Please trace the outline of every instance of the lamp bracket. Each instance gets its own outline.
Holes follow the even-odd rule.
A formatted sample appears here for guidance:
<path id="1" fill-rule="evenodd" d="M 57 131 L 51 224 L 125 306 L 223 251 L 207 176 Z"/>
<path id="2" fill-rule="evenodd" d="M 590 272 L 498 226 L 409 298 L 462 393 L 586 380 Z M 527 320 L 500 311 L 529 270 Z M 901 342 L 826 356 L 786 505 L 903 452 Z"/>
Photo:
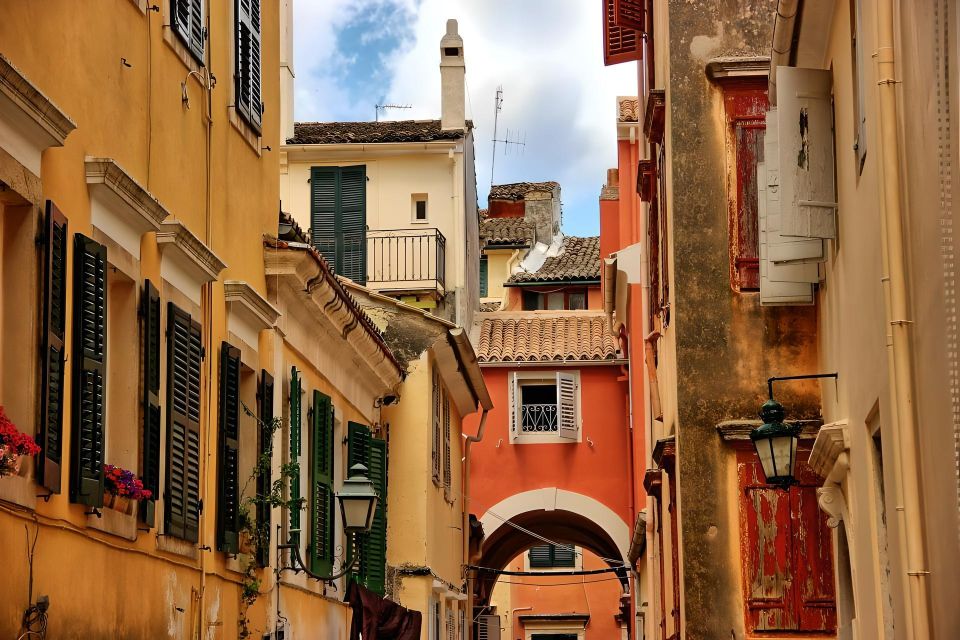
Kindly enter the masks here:
<path id="1" fill-rule="evenodd" d="M 811 379 L 816 379 L 831 378 L 837 381 L 838 377 L 838 373 L 833 373 L 809 374 L 805 375 L 787 376 L 781 376 L 771 377 L 767 379 L 769 398 L 771 401 L 774 397 L 773 392 L 773 382 Z"/>
<path id="2" fill-rule="evenodd" d="M 345 575 L 351 571 L 356 563 L 359 555 L 355 550 L 350 560 L 340 571 L 328 576 L 323 576 L 310 571 L 307 567 L 300 553 L 299 545 L 291 543 L 277 545 L 278 553 L 283 550 L 287 550 L 291 552 L 291 567 L 286 567 L 296 572 L 304 571 L 310 578 L 325 582 L 331 582 Z M 355 533 L 351 533 L 351 543 L 355 543 Z"/>

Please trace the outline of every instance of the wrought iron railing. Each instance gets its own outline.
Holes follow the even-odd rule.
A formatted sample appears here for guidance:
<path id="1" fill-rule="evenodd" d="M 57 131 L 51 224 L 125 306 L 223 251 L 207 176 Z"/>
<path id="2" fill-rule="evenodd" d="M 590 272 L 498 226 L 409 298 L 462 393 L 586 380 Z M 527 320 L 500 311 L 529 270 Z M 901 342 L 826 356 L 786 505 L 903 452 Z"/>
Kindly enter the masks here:
<path id="1" fill-rule="evenodd" d="M 543 433 L 556 432 L 558 428 L 557 417 L 557 404 L 525 404 L 521 405 L 521 431 L 525 433 Z"/>
<path id="2" fill-rule="evenodd" d="M 372 230 L 367 232 L 367 282 L 368 286 L 392 289 L 405 289 L 431 287 L 441 289 L 445 288 L 445 236 L 436 228 L 409 230 Z"/>

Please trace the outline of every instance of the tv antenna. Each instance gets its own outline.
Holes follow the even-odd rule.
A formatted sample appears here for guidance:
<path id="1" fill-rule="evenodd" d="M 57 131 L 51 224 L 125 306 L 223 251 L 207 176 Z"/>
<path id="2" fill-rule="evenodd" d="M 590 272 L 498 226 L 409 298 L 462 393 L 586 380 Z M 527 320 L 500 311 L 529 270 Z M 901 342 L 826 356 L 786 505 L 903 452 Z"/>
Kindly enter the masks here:
<path id="1" fill-rule="evenodd" d="M 379 114 L 389 109 L 411 109 L 413 105 L 409 104 L 375 104 L 375 121 L 379 122 Z"/>
<path id="2" fill-rule="evenodd" d="M 499 114 L 502 109 L 503 99 L 503 90 L 502 85 L 497 88 L 495 96 L 495 108 L 493 138 L 492 140 L 493 146 L 491 166 L 491 188 L 494 183 L 494 170 L 495 164 L 497 143 L 502 143 L 504 146 L 504 153 L 508 154 L 512 146 L 520 147 L 521 152 L 525 148 L 526 142 L 526 137 L 524 133 L 522 142 L 519 138 L 519 132 L 514 132 L 515 139 L 511 139 L 511 133 L 508 127 L 504 139 L 498 139 L 498 118 Z"/>

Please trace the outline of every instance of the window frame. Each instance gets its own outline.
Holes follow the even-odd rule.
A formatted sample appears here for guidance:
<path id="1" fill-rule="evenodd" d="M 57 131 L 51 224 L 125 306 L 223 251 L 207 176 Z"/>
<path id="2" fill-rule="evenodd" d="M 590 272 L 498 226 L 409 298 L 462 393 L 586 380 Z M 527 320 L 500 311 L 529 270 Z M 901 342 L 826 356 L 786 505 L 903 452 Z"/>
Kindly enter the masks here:
<path id="1" fill-rule="evenodd" d="M 581 379 L 580 370 L 559 369 L 555 370 L 513 371 L 508 375 L 510 426 L 510 438 L 512 444 L 581 443 L 583 437 Z M 548 432 L 524 433 L 521 426 L 522 385 L 555 384 L 557 389 L 557 430 Z M 574 419 L 576 431 L 576 438 L 561 436 L 561 416 L 562 412 L 560 392 L 560 381 L 562 376 L 570 376 L 575 384 L 573 403 Z"/>
<path id="2" fill-rule="evenodd" d="M 584 286 L 582 287 L 565 287 L 559 290 L 550 290 L 546 291 L 534 288 L 523 288 L 521 296 L 521 306 L 523 311 L 548 311 L 589 310 L 589 294 L 588 287 Z M 563 307 L 558 309 L 551 309 L 546 306 L 549 296 L 555 294 L 563 294 Z M 574 295 L 583 295 L 584 301 L 584 307 L 577 309 L 570 309 L 570 298 Z M 534 308 L 528 308 L 527 301 L 531 299 L 527 296 L 537 296 L 537 306 Z"/>
<path id="3" fill-rule="evenodd" d="M 425 193 L 413 193 L 411 196 L 411 223 L 420 225 L 423 224 L 428 224 L 430 221 L 429 195 Z M 417 206 L 421 201 L 424 205 L 424 218 L 418 218 Z"/>

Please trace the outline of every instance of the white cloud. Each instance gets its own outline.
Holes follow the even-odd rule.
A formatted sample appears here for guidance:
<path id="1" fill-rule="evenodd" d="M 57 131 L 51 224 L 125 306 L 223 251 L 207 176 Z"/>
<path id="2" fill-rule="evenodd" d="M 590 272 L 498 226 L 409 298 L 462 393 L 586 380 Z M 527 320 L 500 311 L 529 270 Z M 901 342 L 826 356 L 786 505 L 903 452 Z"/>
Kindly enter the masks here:
<path id="1" fill-rule="evenodd" d="M 301 0 L 295 6 L 296 24 L 297 115 L 351 112 L 357 120 L 370 118 L 372 104 L 351 104 L 342 80 L 329 73 L 316 73 L 336 61 L 335 34 L 359 15 L 393 1 L 411 13 L 413 24 L 386 25 L 384 31 L 402 39 L 384 60 L 390 80 L 380 93 L 390 102 L 414 104 L 414 109 L 389 114 L 398 118 L 438 118 L 440 111 L 439 43 L 447 18 L 457 18 L 465 46 L 468 93 L 467 113 L 476 124 L 478 182 L 482 199 L 489 185 L 494 96 L 497 86 L 503 85 L 504 99 L 497 136 L 525 137 L 526 145 L 521 154 L 515 147 L 506 156 L 498 145 L 495 181 L 556 180 L 562 184 L 567 232 L 596 233 L 599 226 L 597 198 L 608 167 L 616 166 L 615 96 L 636 93 L 636 64 L 602 66 L 601 0 L 402 0 L 325 0 L 308 3 Z"/>

